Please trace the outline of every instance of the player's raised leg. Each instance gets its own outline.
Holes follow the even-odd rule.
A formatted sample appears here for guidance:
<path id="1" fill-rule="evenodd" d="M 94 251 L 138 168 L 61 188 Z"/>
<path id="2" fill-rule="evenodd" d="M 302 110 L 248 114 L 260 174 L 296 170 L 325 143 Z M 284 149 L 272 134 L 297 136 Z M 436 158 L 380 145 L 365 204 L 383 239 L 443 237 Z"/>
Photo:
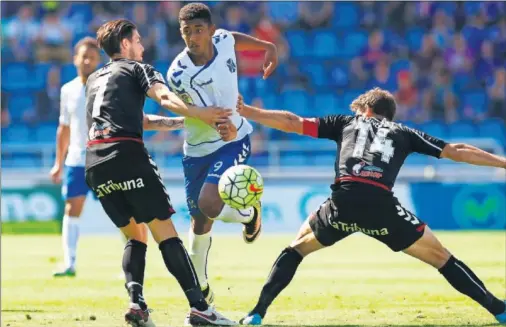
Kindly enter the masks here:
<path id="1" fill-rule="evenodd" d="M 84 167 L 66 167 L 66 175 L 64 179 L 64 185 L 62 188 L 62 194 L 65 199 L 65 203 L 64 216 L 62 222 L 62 244 L 64 256 L 64 264 L 63 269 L 54 273 L 53 277 L 74 277 L 76 273 L 76 263 L 77 247 L 79 236 L 79 218 L 82 212 L 88 190 L 89 190 L 84 179 Z"/>
<path id="2" fill-rule="evenodd" d="M 456 258 L 441 244 L 430 228 L 426 227 L 422 237 L 412 245 L 405 250 L 404 252 L 436 268 L 455 289 L 465 295 L 473 299 L 493 315 L 501 323 L 506 323 L 506 303 L 500 300 L 487 290 L 484 284 L 466 264 Z"/>

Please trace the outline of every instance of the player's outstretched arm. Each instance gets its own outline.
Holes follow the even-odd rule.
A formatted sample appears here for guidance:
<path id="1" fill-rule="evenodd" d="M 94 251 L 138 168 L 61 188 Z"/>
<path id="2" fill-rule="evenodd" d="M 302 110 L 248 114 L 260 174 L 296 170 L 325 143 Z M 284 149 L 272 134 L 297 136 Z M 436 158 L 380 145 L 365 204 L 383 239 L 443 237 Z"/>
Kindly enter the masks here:
<path id="1" fill-rule="evenodd" d="M 231 32 L 234 38 L 235 42 L 235 49 L 238 51 L 257 51 L 255 50 L 265 51 L 264 73 L 263 78 L 265 79 L 270 76 L 277 66 L 278 64 L 278 58 L 277 49 L 276 45 L 270 42 L 261 40 L 252 36 L 237 32 Z"/>
<path id="2" fill-rule="evenodd" d="M 145 114 L 143 120 L 143 126 L 144 130 L 170 131 L 182 129 L 184 128 L 184 117 L 168 117 L 156 115 L 149 114 Z"/>
<path id="3" fill-rule="evenodd" d="M 447 158 L 454 161 L 459 162 L 463 162 L 475 165 L 484 166 L 504 168 L 506 169 L 506 158 L 496 155 L 490 153 L 470 145 L 458 143 L 452 144 L 447 144 L 441 153 L 441 158 Z"/>
<path id="4" fill-rule="evenodd" d="M 241 96 L 240 96 L 237 105 L 237 110 L 240 115 L 248 119 L 272 128 L 291 133 L 303 134 L 303 118 L 290 112 L 282 110 L 266 110 L 244 104 Z"/>
<path id="5" fill-rule="evenodd" d="M 181 116 L 196 118 L 201 120 L 210 125 L 215 126 L 216 124 L 225 123 L 232 114 L 232 110 L 215 107 L 198 107 L 193 105 L 187 104 L 178 97 L 177 95 L 170 91 L 166 85 L 161 83 L 157 83 L 150 87 L 147 93 L 148 96 L 156 101 L 163 107 L 168 110 Z"/>

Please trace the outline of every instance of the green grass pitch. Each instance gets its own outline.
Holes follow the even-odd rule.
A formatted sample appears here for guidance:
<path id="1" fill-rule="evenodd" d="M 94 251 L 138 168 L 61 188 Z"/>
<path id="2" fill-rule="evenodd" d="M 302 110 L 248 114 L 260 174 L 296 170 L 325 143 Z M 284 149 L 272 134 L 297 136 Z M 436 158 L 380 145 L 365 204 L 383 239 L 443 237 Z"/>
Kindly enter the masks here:
<path id="1" fill-rule="evenodd" d="M 346 326 L 495 326 L 495 320 L 482 308 L 450 287 L 437 271 L 403 254 L 392 253 L 384 245 L 364 236 L 353 236 L 329 249 L 324 250 L 305 259 L 292 283 L 273 304 L 264 322 L 273 325 Z M 123 315 L 128 299 L 120 276 L 121 270 L 122 242 L 120 236 L 81 237 L 78 253 L 78 276 L 74 279 L 52 279 L 51 274 L 61 256 L 60 240 L 59 236 L 3 235 L 1 242 L 1 316 L 2 326 L 18 327 L 59 326 L 105 327 L 124 326 Z M 243 243 L 240 235 L 218 235 L 214 236 L 210 257 L 209 275 L 211 284 L 216 294 L 216 303 L 219 310 L 229 317 L 237 320 L 253 306 L 273 262 L 281 251 L 291 240 L 291 235 L 263 235 L 256 244 L 248 245 Z M 496 295 L 504 298 L 506 287 L 506 237 L 504 232 L 436 232 L 443 242 L 458 258 L 467 263 Z M 181 326 L 187 310 L 186 301 L 174 278 L 167 272 L 155 243 L 150 239 L 147 261 L 145 291 L 147 302 L 154 311 L 152 315 L 157 326 Z"/>

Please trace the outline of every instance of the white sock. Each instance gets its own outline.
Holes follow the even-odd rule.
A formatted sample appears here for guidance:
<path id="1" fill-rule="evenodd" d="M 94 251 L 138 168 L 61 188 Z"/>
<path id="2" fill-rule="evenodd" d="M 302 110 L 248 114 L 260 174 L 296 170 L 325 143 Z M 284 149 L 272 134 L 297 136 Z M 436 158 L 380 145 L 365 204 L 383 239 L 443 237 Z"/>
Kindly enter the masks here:
<path id="1" fill-rule="evenodd" d="M 254 211 L 253 207 L 241 210 L 235 209 L 226 204 L 225 204 L 220 214 L 214 219 L 221 220 L 228 223 L 248 223 L 253 219 L 254 215 Z"/>
<path id="2" fill-rule="evenodd" d="M 188 252 L 194 266 L 197 276 L 199 282 L 202 289 L 204 289 L 208 286 L 207 275 L 207 262 L 208 256 L 212 241 L 211 231 L 205 234 L 201 235 L 196 235 L 190 226 L 189 237 L 189 245 Z"/>
<path id="3" fill-rule="evenodd" d="M 77 244 L 79 236 L 79 217 L 70 217 L 66 214 L 63 219 L 62 230 L 62 242 L 64 253 L 65 267 L 75 269 L 76 256 L 77 248 Z"/>

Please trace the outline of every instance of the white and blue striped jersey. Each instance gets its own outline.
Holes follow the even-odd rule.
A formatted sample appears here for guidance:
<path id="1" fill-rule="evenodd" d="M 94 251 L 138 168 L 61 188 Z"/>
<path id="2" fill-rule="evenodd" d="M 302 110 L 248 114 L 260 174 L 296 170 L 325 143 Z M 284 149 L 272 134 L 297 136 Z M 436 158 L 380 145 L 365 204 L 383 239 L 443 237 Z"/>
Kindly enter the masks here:
<path id="1" fill-rule="evenodd" d="M 253 128 L 250 123 L 236 112 L 236 105 L 239 94 L 237 64 L 235 53 L 235 40 L 231 33 L 222 29 L 218 29 L 213 36 L 214 56 L 205 66 L 195 66 L 187 53 L 188 49 L 183 50 L 174 60 L 168 70 L 167 77 L 169 88 L 187 103 L 199 106 L 217 106 L 232 109 L 234 113 L 230 118 L 239 131 L 236 140 L 241 139 L 252 132 Z M 185 118 L 185 131 L 184 154 L 190 157 L 201 157 L 214 152 L 229 142 L 221 140 L 219 133 L 212 127 L 197 119 Z"/>

